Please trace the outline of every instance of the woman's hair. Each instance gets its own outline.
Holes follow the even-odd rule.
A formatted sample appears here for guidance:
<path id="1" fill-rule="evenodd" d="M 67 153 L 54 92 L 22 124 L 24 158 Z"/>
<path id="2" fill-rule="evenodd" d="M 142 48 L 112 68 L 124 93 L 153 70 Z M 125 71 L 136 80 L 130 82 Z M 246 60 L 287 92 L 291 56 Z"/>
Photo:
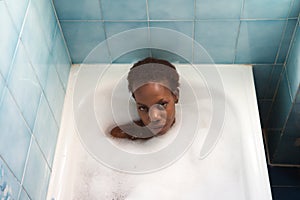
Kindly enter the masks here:
<path id="1" fill-rule="evenodd" d="M 173 65 L 169 62 L 165 60 L 157 59 L 149 57 L 148 57 L 134 64 L 131 68 L 128 74 L 127 81 L 128 79 L 128 87 L 129 91 L 133 93 L 137 88 L 141 86 L 150 82 L 156 82 L 164 84 L 169 88 L 171 92 L 178 95 L 179 81 L 179 76 L 174 65 Z"/>

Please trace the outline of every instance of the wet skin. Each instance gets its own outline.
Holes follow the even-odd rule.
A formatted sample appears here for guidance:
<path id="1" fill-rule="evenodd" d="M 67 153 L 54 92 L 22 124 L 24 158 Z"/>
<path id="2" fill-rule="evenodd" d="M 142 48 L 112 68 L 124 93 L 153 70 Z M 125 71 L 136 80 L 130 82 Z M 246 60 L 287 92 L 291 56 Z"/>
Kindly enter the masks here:
<path id="1" fill-rule="evenodd" d="M 141 120 L 133 123 L 139 126 L 133 126 L 132 124 L 128 124 L 113 128 L 111 131 L 111 135 L 115 137 L 122 138 L 126 138 L 135 139 L 140 138 L 146 139 L 152 137 L 156 135 L 161 135 L 166 133 L 171 127 L 175 121 L 175 105 L 178 100 L 178 96 L 174 94 L 166 87 L 158 83 L 151 82 L 144 85 L 135 90 L 134 93 L 138 114 Z M 142 131 L 135 127 L 145 127 Z M 139 132 L 138 134 L 135 132 Z"/>

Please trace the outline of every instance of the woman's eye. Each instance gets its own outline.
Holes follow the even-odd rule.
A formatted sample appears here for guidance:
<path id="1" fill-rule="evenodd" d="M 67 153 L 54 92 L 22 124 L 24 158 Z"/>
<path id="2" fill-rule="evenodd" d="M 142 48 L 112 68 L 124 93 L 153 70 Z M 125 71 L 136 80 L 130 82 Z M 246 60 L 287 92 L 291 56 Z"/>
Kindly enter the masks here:
<path id="1" fill-rule="evenodd" d="M 163 102 L 159 104 L 165 108 L 167 107 L 168 103 L 169 102 Z"/>
<path id="2" fill-rule="evenodd" d="M 139 106 L 138 109 L 141 111 L 145 111 L 146 112 L 147 111 L 147 107 L 143 106 Z"/>

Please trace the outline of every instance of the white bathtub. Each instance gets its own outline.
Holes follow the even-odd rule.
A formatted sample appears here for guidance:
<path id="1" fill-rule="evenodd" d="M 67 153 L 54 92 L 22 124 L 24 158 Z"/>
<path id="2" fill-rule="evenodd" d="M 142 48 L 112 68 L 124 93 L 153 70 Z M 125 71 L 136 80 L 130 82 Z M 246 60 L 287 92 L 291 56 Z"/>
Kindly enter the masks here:
<path id="1" fill-rule="evenodd" d="M 72 67 L 65 101 L 61 127 L 53 167 L 52 175 L 49 186 L 47 199 L 63 200 L 76 199 L 110 199 L 135 199 L 139 200 L 150 199 L 198 199 L 213 200 L 218 199 L 241 200 L 245 199 L 262 200 L 272 199 L 267 169 L 252 72 L 252 67 L 243 65 L 227 65 L 217 66 L 224 89 L 225 101 L 217 95 L 223 91 L 211 92 L 218 89 L 213 86 L 214 81 L 207 81 L 205 75 L 208 66 L 196 66 L 202 76 L 191 71 L 192 67 L 185 65 L 176 65 L 182 78 L 180 104 L 176 109 L 177 114 L 176 123 L 167 135 L 148 141 L 147 145 L 138 142 L 125 140 L 117 141 L 101 134 L 98 139 L 91 135 L 93 127 L 85 124 L 94 123 L 89 116 L 90 108 L 80 108 L 89 105 L 89 101 L 94 103 L 96 116 L 100 115 L 103 130 L 108 130 L 112 115 L 103 112 L 109 112 L 110 106 L 97 107 L 98 102 L 103 106 L 111 97 L 112 89 L 120 91 L 126 87 L 124 76 L 130 65 L 112 65 L 99 80 L 99 69 L 104 69 L 106 65 L 89 66 L 83 70 L 77 65 Z M 112 146 L 134 153 L 141 150 L 140 155 L 154 152 L 167 147 L 181 131 L 183 126 L 187 130 L 197 131 L 188 145 L 176 156 L 159 167 L 137 171 L 135 174 L 128 165 L 120 170 L 115 164 L 107 163 L 105 159 L 101 157 L 101 153 L 106 151 L 102 143 L 96 144 L 98 151 L 89 146 L 90 142 L 103 140 L 110 141 Z M 218 129 L 218 135 L 208 135 L 210 129 Z M 223 101 L 225 108 L 214 106 L 219 101 Z M 213 112 L 217 113 L 217 126 L 213 120 Z M 94 88 L 86 89 L 95 82 L 99 85 Z M 120 117 L 119 121 L 126 120 L 126 116 Z M 140 166 L 141 162 L 137 159 L 135 165 Z M 118 81 L 123 74 L 123 82 Z M 114 102 L 112 106 L 118 106 L 118 102 Z M 94 97 L 91 93 L 98 93 Z M 81 80 L 77 83 L 79 75 Z M 218 77 L 210 77 L 215 78 L 217 83 Z M 114 95 L 120 95 L 116 91 Z M 82 98 L 77 100 L 81 94 Z M 221 125 L 220 120 L 224 119 Z M 198 121 L 194 122 L 195 117 Z"/>

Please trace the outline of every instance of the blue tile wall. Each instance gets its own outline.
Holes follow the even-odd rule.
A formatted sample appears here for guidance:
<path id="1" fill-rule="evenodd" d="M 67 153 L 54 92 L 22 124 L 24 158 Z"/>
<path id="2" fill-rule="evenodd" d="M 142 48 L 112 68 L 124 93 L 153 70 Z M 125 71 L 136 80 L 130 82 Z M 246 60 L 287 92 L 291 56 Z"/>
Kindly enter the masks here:
<path id="1" fill-rule="evenodd" d="M 244 3 L 244 11 L 242 15 L 242 17 L 247 19 L 268 18 L 274 19 L 279 18 L 284 18 L 288 17 L 290 9 L 293 5 L 293 0 L 283 0 L 279 1 L 265 0 L 245 0 Z"/>
<path id="2" fill-rule="evenodd" d="M 239 21 L 197 21 L 195 24 L 195 41 L 204 47 L 213 59 L 215 63 L 233 63 L 235 55 L 235 48 L 239 25 Z"/>
<path id="3" fill-rule="evenodd" d="M 272 20 L 266 21 L 263 20 L 259 21 L 242 21 L 241 24 L 239 36 L 238 41 L 236 59 L 236 63 L 250 63 L 254 64 L 261 63 L 274 63 L 276 58 L 277 53 L 281 40 L 285 24 L 285 21 L 281 20 L 274 21 Z"/>
<path id="4" fill-rule="evenodd" d="M 2 159 L 0 156 L 0 198 L 3 199 L 16 199 L 18 198 L 18 194 L 19 188 L 20 190 L 20 185 L 16 178 L 6 164 Z M 17 192 L 15 192 L 16 190 Z"/>
<path id="5" fill-rule="evenodd" d="M 193 20 L 195 15 L 194 11 L 195 9 L 194 0 L 163 0 L 165 1 L 157 0 L 149 0 L 151 1 L 146 1 L 148 2 L 148 6 L 149 18 L 152 20 Z"/>
<path id="6" fill-rule="evenodd" d="M 300 27 L 298 26 L 293 43 L 287 64 L 287 72 L 288 74 L 292 98 L 295 98 L 299 85 L 300 81 L 300 73 L 294 73 L 300 71 L 300 31 Z"/>
<path id="7" fill-rule="evenodd" d="M 0 155 L 0 199 L 20 199 L 24 200 L 35 199 L 46 199 L 46 196 L 59 129 L 64 97 L 67 86 L 68 77 L 71 64 L 69 56 L 56 15 L 52 1 L 46 0 L 25 0 L 20 2 L 15 0 L 0 0 L 0 22 L 1 26 L 0 35 Z"/>
<path id="8" fill-rule="evenodd" d="M 103 22 L 87 21 L 89 22 L 77 21 L 62 21 L 61 24 L 64 31 L 64 35 L 66 38 L 66 42 L 71 55 L 72 62 L 77 63 L 79 63 L 83 61 L 96 46 L 100 43 L 105 40 L 104 28 L 103 27 Z"/>
<path id="9" fill-rule="evenodd" d="M 196 19 L 202 19 L 200 20 L 211 19 L 223 20 L 226 19 L 236 19 L 236 20 L 240 19 L 241 10 L 242 8 L 243 0 L 231 0 L 230 2 L 226 0 L 209 0 L 211 1 L 203 0 L 197 0 L 196 3 Z"/>
<path id="10" fill-rule="evenodd" d="M 300 51 L 299 47 L 300 43 L 299 42 L 300 38 L 299 29 L 299 22 L 295 30 L 293 35 L 293 39 L 290 43 L 289 53 L 287 57 L 287 61 L 285 62 L 284 69 L 282 76 L 274 102 L 271 109 L 270 116 L 268 120 L 267 134 L 274 132 L 273 128 L 280 130 L 280 135 L 276 140 L 276 145 L 274 142 L 274 138 L 268 137 L 267 142 L 271 150 L 268 155 L 271 163 L 276 164 L 300 165 L 300 156 L 299 158 L 300 150 L 300 127 L 299 123 L 300 117 L 300 106 L 299 102 L 300 96 L 299 92 L 300 82 L 300 68 L 299 55 Z"/>
<path id="11" fill-rule="evenodd" d="M 115 34 L 132 29 L 144 27 L 157 27 L 175 30 L 185 34 L 193 40 L 201 43 L 206 49 L 214 60 L 213 62 L 222 64 L 226 63 L 231 64 L 237 63 L 258 64 L 284 64 L 296 24 L 300 8 L 300 4 L 298 0 L 284 0 L 274 2 L 270 0 L 214 0 L 210 1 L 206 0 L 147 0 L 137 1 L 131 0 L 127 1 L 93 0 L 88 2 L 80 0 L 53 0 L 55 6 L 59 17 L 71 56 L 73 63 L 82 63 L 91 50 L 98 44 Z M 107 45 L 107 52 L 112 55 L 99 57 L 95 62 L 103 63 L 108 61 L 115 62 L 106 58 L 115 56 L 117 49 L 111 49 Z M 144 54 L 131 54 L 132 59 L 123 59 L 122 62 L 130 62 L 134 60 L 142 59 Z M 187 59 L 188 62 L 207 63 L 192 55 L 196 60 Z M 195 47 L 191 42 L 190 47 L 192 50 L 191 54 L 196 51 Z M 166 53 L 164 59 L 170 59 Z M 127 45 L 127 43 L 122 43 L 118 46 Z M 161 37 L 166 40 L 167 38 Z"/>
<path id="12" fill-rule="evenodd" d="M 103 14 L 103 19 L 110 20 L 147 20 L 147 6 L 146 1 L 126 0 L 128 1 L 118 0 L 113 0 L 115 1 L 107 0 L 101 0 L 101 6 Z M 54 0 L 55 3 L 58 0 Z"/>
<path id="13" fill-rule="evenodd" d="M 29 193 L 32 200 L 35 200 L 46 199 L 48 184 L 49 183 L 50 169 L 46 162 L 40 149 L 33 137 L 32 138 L 29 155 L 28 157 L 27 166 L 25 171 L 24 178 L 23 186 L 25 190 Z M 33 181 L 32 177 L 35 177 L 35 180 Z"/>

